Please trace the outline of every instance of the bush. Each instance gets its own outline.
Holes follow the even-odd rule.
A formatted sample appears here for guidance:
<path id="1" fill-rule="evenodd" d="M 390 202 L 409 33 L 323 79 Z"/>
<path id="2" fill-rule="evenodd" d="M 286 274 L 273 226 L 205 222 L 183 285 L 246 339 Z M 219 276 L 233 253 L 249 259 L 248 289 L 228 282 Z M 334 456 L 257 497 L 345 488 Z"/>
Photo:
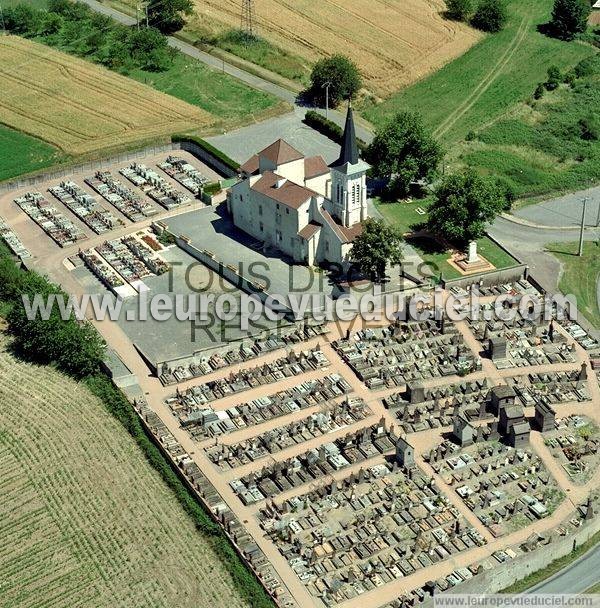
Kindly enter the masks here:
<path id="1" fill-rule="evenodd" d="M 543 83 L 539 83 L 536 88 L 533 95 L 534 99 L 538 100 L 542 98 L 544 94 L 545 88 L 545 87 Z"/>
<path id="2" fill-rule="evenodd" d="M 313 68 L 311 75 L 311 86 L 308 93 L 315 103 L 324 105 L 326 100 L 326 86 L 329 82 L 329 103 L 331 107 L 336 107 L 342 100 L 354 98 L 362 86 L 362 81 L 357 65 L 343 55 L 335 55 L 331 57 L 319 60 Z"/>
<path id="3" fill-rule="evenodd" d="M 241 165 L 235 161 L 218 149 L 211 145 L 211 144 L 200 138 L 192 135 L 180 134 L 173 134 L 171 138 L 171 142 L 188 142 L 196 144 L 209 154 L 223 163 L 233 171 L 238 172 Z"/>
<path id="4" fill-rule="evenodd" d="M 343 137 L 343 129 L 335 123 L 313 110 L 307 111 L 303 120 L 304 123 L 333 141 L 341 145 Z M 358 139 L 357 144 L 361 152 L 364 153 L 368 146 L 364 141 Z"/>
<path id="5" fill-rule="evenodd" d="M 552 17 L 549 26 L 550 32 L 559 39 L 568 40 L 572 40 L 576 34 L 584 32 L 587 27 L 587 23 L 591 10 L 591 6 L 589 0 L 555 0 L 552 13 Z"/>
<path id="6" fill-rule="evenodd" d="M 580 119 L 578 124 L 581 132 L 581 139 L 588 141 L 597 141 L 600 137 L 600 125 L 598 119 L 594 115 L 590 115 L 590 116 Z"/>
<path id="7" fill-rule="evenodd" d="M 581 78 L 593 76 L 600 73 L 600 53 L 596 53 L 582 60 L 574 67 L 574 71 L 577 78 Z"/>
<path id="8" fill-rule="evenodd" d="M 505 26 L 508 16 L 506 7 L 503 0 L 481 0 L 473 17 L 471 22 L 474 27 L 483 31 L 493 33 L 499 32 Z"/>
<path id="9" fill-rule="evenodd" d="M 473 11 L 473 0 L 446 0 L 447 12 L 447 17 L 460 21 L 468 21 Z"/>
<path id="10" fill-rule="evenodd" d="M 549 91 L 555 90 L 559 85 L 562 79 L 560 71 L 557 66 L 553 65 L 548 68 L 547 75 L 547 79 L 544 84 L 545 88 Z"/>

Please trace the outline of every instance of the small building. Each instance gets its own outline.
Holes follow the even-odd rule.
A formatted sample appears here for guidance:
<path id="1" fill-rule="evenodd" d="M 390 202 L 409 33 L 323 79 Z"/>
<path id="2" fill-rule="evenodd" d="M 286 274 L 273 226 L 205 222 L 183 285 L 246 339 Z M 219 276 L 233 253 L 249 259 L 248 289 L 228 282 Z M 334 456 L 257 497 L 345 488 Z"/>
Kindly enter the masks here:
<path id="1" fill-rule="evenodd" d="M 500 409 L 498 430 L 502 436 L 508 436 L 513 425 L 515 425 L 525 421 L 524 412 L 521 406 L 514 405 Z"/>
<path id="2" fill-rule="evenodd" d="M 499 415 L 500 410 L 515 404 L 516 394 L 512 386 L 505 385 L 492 387 L 490 400 L 492 413 L 495 415 Z"/>
<path id="3" fill-rule="evenodd" d="M 453 417 L 453 436 L 457 443 L 462 447 L 472 445 L 475 439 L 477 432 L 474 426 L 470 424 L 465 415 L 462 413 Z"/>
<path id="4" fill-rule="evenodd" d="M 508 435 L 508 444 L 514 448 L 524 447 L 529 443 L 530 427 L 529 423 L 524 420 L 522 421 L 511 425 Z"/>
<path id="5" fill-rule="evenodd" d="M 554 430 L 555 427 L 556 413 L 549 403 L 535 403 L 535 416 L 534 420 L 535 426 L 540 432 L 545 433 Z"/>
<path id="6" fill-rule="evenodd" d="M 507 338 L 500 336 L 494 337 L 489 340 L 488 348 L 488 352 L 492 360 L 507 359 Z"/>
<path id="7" fill-rule="evenodd" d="M 396 443 L 396 459 L 398 463 L 401 467 L 408 468 L 413 468 L 415 465 L 414 449 L 412 445 L 407 442 L 405 438 L 399 437 Z"/>

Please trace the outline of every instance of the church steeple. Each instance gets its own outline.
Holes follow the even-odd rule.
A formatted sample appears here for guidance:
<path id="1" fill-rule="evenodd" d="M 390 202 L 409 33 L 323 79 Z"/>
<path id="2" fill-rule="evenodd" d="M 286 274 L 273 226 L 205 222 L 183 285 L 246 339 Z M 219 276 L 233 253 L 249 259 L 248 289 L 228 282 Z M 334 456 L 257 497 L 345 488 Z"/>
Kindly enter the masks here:
<path id="1" fill-rule="evenodd" d="M 333 166 L 341 166 L 348 163 L 354 165 L 358 164 L 359 158 L 358 147 L 357 142 L 351 102 L 349 101 L 346 119 L 340 156 Z"/>

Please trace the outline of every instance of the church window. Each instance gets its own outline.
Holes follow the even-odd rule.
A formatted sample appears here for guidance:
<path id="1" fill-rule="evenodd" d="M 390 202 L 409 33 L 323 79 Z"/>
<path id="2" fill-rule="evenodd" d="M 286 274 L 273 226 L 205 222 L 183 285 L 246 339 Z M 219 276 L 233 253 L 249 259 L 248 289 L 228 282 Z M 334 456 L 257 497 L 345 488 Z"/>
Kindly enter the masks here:
<path id="1" fill-rule="evenodd" d="M 263 210 L 262 205 L 259 205 L 258 211 L 259 209 L 259 215 L 263 216 Z"/>
<path id="2" fill-rule="evenodd" d="M 264 230 L 264 226 L 263 222 L 260 222 L 259 227 L 261 232 L 265 231 Z"/>

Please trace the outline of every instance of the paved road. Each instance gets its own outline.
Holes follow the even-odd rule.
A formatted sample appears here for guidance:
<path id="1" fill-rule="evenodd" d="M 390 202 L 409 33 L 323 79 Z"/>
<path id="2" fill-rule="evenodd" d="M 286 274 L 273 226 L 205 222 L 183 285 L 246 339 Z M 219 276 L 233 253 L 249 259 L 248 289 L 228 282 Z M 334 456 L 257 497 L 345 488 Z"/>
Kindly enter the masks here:
<path id="1" fill-rule="evenodd" d="M 516 211 L 514 215 L 540 225 L 555 226 L 579 226 L 581 222 L 582 208 L 582 198 L 588 198 L 586 213 L 586 225 L 594 227 L 599 223 L 600 217 L 600 187 L 594 187 L 529 206 Z"/>
<path id="2" fill-rule="evenodd" d="M 298 121 L 301 125 L 301 119 L 308 108 L 297 98 L 297 94 L 293 91 L 257 76 L 208 53 L 200 50 L 194 46 L 177 38 L 170 36 L 168 40 L 169 45 L 187 55 L 194 58 L 219 71 L 227 73 L 254 88 L 267 92 L 296 107 L 295 117 L 301 115 Z M 101 14 L 108 16 L 121 23 L 130 26 L 136 23 L 136 19 L 111 7 L 104 5 L 96 0 L 82 0 L 93 10 Z M 373 136 L 371 130 L 360 124 L 356 124 L 356 130 L 357 136 L 369 144 Z M 345 114 L 341 112 L 330 110 L 329 119 L 342 126 L 345 120 Z M 321 114 L 325 113 L 323 109 L 314 108 Z M 264 124 L 270 124 L 271 120 L 267 120 Z"/>
<path id="3" fill-rule="evenodd" d="M 582 593 L 584 592 L 600 581 L 600 544 L 596 546 L 570 565 L 552 577 L 529 589 L 526 593 Z"/>

